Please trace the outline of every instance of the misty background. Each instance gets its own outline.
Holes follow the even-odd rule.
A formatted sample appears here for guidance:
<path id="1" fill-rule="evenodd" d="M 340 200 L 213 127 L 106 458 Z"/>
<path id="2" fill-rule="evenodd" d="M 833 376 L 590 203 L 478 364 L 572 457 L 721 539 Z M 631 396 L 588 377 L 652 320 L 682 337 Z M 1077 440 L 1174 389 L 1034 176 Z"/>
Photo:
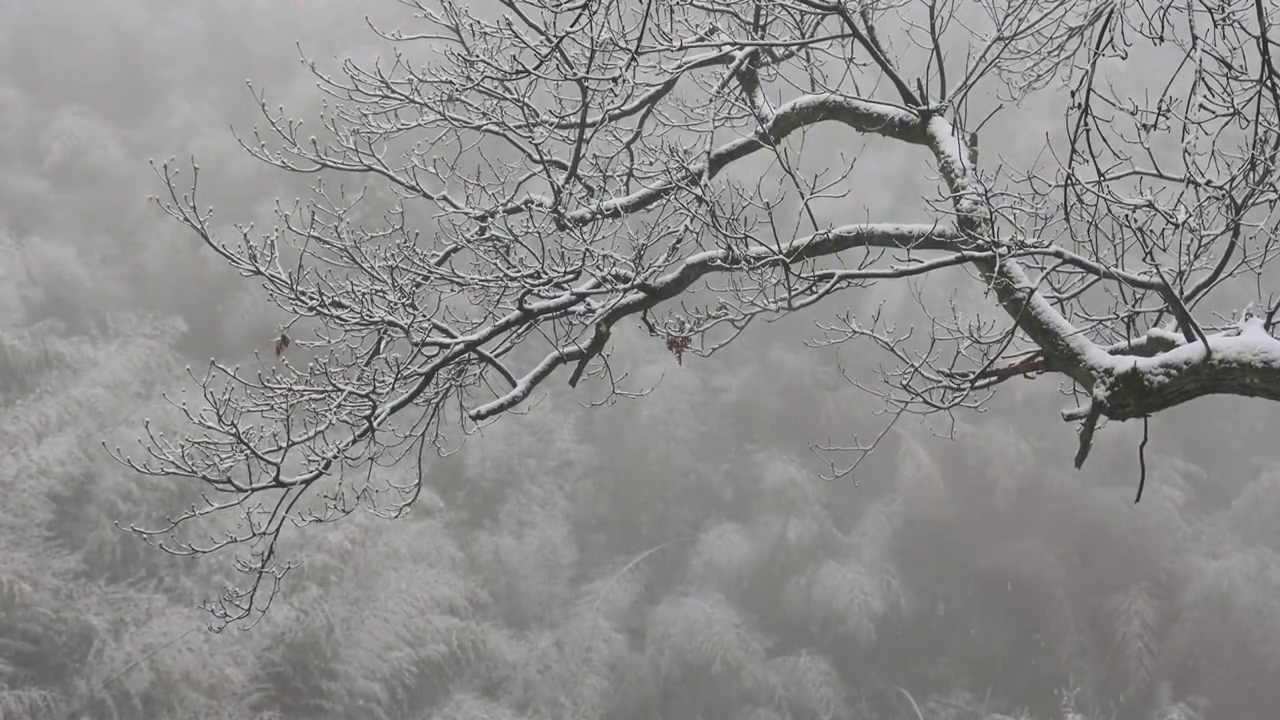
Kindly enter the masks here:
<path id="1" fill-rule="evenodd" d="M 258 293 L 147 200 L 163 188 L 146 161 L 195 156 L 218 222 L 270 222 L 272 204 L 306 194 L 305 180 L 262 167 L 237 146 L 230 127 L 247 133 L 259 118 L 246 78 L 297 117 L 316 118 L 320 97 L 294 43 L 322 65 L 375 57 L 386 48 L 363 24 L 368 12 L 390 27 L 411 22 L 394 1 L 0 0 L 0 549 L 0 718 L 459 718 L 885 718 L 1267 718 L 1280 712 L 1280 478 L 1274 405 L 1240 399 L 1196 401 L 1152 419 L 1145 498 L 1134 506 L 1140 424 L 1106 426 L 1084 471 L 1071 469 L 1075 433 L 1057 417 L 1064 399 L 1054 381 L 1008 385 L 985 413 L 957 415 L 956 424 L 900 422 L 854 477 L 827 483 L 809 445 L 872 436 L 884 426 L 878 403 L 847 382 L 883 360 L 868 348 L 806 349 L 814 323 L 852 304 L 888 303 L 910 318 L 906 284 L 834 301 L 803 316 L 756 328 L 724 354 L 678 363 L 659 341 L 624 333 L 613 353 L 651 395 L 605 408 L 583 409 L 590 397 L 556 382 L 526 414 L 507 416 L 430 468 L 422 496 L 410 517 L 390 522 L 366 514 L 289 534 L 285 557 L 301 562 L 259 625 L 212 634 L 199 604 L 235 578 L 230 553 L 194 561 L 164 555 L 116 527 L 159 519 L 190 501 L 190 486 L 133 475 L 101 449 L 133 442 L 145 417 L 176 435 L 185 426 L 160 395 L 189 386 L 184 367 L 269 353 L 282 321 Z M 1053 106 L 1021 108 L 983 152 L 1027 152 L 1060 118 Z M 916 155 L 902 177 L 879 177 L 865 192 L 911 205 L 929 183 Z M 894 151 L 876 145 L 859 161 L 877 173 Z"/>

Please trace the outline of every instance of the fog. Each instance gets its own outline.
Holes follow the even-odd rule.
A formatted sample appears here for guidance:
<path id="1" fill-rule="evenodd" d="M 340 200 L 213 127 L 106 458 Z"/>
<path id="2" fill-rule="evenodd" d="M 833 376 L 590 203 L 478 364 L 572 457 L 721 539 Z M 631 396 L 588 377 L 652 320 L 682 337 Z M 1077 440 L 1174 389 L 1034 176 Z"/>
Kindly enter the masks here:
<path id="1" fill-rule="evenodd" d="M 505 415 L 426 463 L 424 487 L 408 515 L 391 521 L 366 512 L 285 533 L 280 557 L 294 564 L 260 620 L 212 632 L 202 604 L 243 579 L 234 569 L 235 547 L 197 558 L 173 557 L 121 528 L 156 524 L 195 501 L 198 488 L 179 479 L 140 476 L 112 459 L 102 445 L 134 447 L 147 419 L 175 436 L 188 426 L 161 394 L 182 392 L 213 356 L 232 365 L 270 356 L 286 316 L 148 198 L 166 191 L 148 161 L 195 157 L 220 233 L 238 222 L 270 227 L 274 204 L 306 195 L 309 179 L 264 167 L 236 144 L 262 120 L 246 80 L 293 116 L 315 120 L 323 98 L 298 52 L 333 70 L 346 58 L 389 57 L 388 45 L 368 29 L 366 12 L 383 27 L 412 26 L 411 12 L 392 1 L 9 0 L 0 4 L 0 492 L 0 719 L 650 718 L 1185 719 L 1274 717 L 1280 704 L 1280 462 L 1274 403 L 1238 398 L 1200 399 L 1149 419 L 1144 497 L 1135 505 L 1143 421 L 1104 425 L 1084 469 L 1072 468 L 1077 434 L 1058 414 L 1069 403 L 1057 378 L 1006 383 L 982 411 L 898 420 L 854 474 L 828 481 L 830 456 L 811 449 L 873 438 L 886 428 L 881 402 L 853 385 L 885 361 L 872 346 L 809 347 L 818 326 L 844 309 L 896 308 L 910 325 L 913 292 L 950 294 L 920 281 L 848 292 L 774 324 L 757 323 L 721 353 L 680 359 L 635 327 L 617 333 L 610 358 L 646 396 L 588 408 L 604 391 L 597 381 L 573 389 L 557 374 L 519 414 Z M 868 205 L 907 216 L 934 184 L 922 154 L 822 130 L 823 142 L 846 142 L 862 158 L 846 183 Z M 1045 101 L 1010 109 L 983 143 L 983 153 L 1034 153 L 1022 129 L 1059 127 L 1061 108 Z M 412 482 L 415 458 L 375 470 L 381 482 Z M 981 285 L 957 291 L 981 302 Z"/>

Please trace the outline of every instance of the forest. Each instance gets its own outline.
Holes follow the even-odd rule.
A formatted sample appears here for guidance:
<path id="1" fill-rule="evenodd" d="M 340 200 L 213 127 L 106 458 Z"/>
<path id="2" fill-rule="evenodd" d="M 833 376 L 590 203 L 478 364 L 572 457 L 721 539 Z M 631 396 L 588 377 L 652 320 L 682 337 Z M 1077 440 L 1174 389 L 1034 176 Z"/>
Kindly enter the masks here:
<path id="1" fill-rule="evenodd" d="M 852 381 L 881 362 L 859 351 L 806 344 L 831 308 L 809 308 L 739 339 L 730 353 L 682 357 L 640 329 L 615 332 L 613 349 L 645 396 L 598 405 L 560 380 L 542 387 L 529 403 L 440 451 L 368 468 L 370 486 L 414 488 L 412 505 L 371 508 L 281 534 L 279 554 L 293 564 L 261 615 L 223 628 L 205 609 L 225 584 L 241 583 L 231 553 L 178 557 L 143 541 L 128 527 L 160 525 L 198 500 L 200 488 L 123 466 L 106 448 L 136 447 L 142 428 L 176 437 L 190 430 L 174 397 L 200 394 L 199 376 L 211 357 L 233 364 L 273 361 L 285 315 L 147 198 L 165 191 L 147 159 L 196 157 L 220 217 L 271 224 L 277 200 L 303 195 L 311 182 L 256 163 L 235 140 L 262 118 L 246 79 L 301 116 L 319 116 L 323 96 L 298 54 L 338 67 L 347 56 L 373 61 L 387 50 L 363 16 L 407 24 L 411 14 L 397 2 L 275 1 L 45 0 L 0 4 L 0 491 L 0 720 L 329 720 L 632 719 L 1195 720 L 1273 717 L 1280 704 L 1280 455 L 1273 436 L 1275 403 L 1237 398 L 1204 398 L 1138 422 L 1106 424 L 1082 470 L 1058 413 L 1064 394 L 1054 383 L 1012 382 L 978 412 L 896 421 L 855 471 L 833 479 L 821 446 L 839 446 L 884 428 L 883 408 Z M 847 298 L 864 313 L 887 307 L 909 316 L 917 289 L 904 285 Z M 916 192 L 926 178 L 892 178 L 877 190 L 886 198 Z M 1140 444 L 1145 492 L 1136 505 Z"/>

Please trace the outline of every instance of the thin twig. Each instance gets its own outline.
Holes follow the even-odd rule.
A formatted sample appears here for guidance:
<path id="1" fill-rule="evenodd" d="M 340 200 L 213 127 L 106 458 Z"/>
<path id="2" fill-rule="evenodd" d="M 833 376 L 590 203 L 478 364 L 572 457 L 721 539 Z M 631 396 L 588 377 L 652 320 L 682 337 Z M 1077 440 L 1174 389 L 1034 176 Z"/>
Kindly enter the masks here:
<path id="1" fill-rule="evenodd" d="M 1143 416 L 1143 437 L 1138 450 L 1138 454 L 1140 466 L 1140 475 L 1139 486 L 1135 500 L 1135 504 L 1140 502 L 1144 489 L 1147 472 L 1145 454 L 1145 450 L 1149 439 L 1148 430 L 1149 417 Z"/>

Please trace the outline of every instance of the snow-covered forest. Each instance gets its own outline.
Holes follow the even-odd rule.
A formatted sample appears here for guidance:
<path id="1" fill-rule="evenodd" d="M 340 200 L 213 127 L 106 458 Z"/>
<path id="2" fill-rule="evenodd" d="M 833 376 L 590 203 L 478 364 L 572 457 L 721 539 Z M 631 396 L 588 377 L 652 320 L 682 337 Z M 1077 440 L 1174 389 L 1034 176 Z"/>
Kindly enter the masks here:
<path id="1" fill-rule="evenodd" d="M 264 296 L 147 199 L 165 189 L 147 159 L 194 156 L 220 218 L 271 223 L 274 204 L 304 194 L 310 178 L 279 173 L 246 155 L 233 136 L 261 119 L 245 79 L 300 116 L 318 115 L 322 98 L 294 43 L 322 64 L 385 53 L 363 14 L 393 22 L 409 13 L 392 1 L 9 0 L 0 4 L 0 498 L 0 720 L 234 720 L 779 719 L 1051 720 L 1264 718 L 1280 713 L 1280 474 L 1275 403 L 1234 397 L 1194 401 L 1141 422 L 1107 424 L 1083 470 L 1074 469 L 1075 442 L 1057 414 L 1064 398 L 1055 383 L 1011 383 L 980 413 L 897 421 L 855 473 L 835 479 L 811 445 L 847 445 L 883 429 L 882 407 L 849 381 L 880 361 L 857 350 L 807 347 L 820 307 L 743 336 L 730 352 L 678 361 L 666 344 L 641 332 L 619 332 L 612 350 L 647 396 L 589 408 L 593 396 L 549 382 L 520 413 L 506 415 L 450 450 L 370 469 L 389 487 L 426 477 L 410 510 L 397 520 L 366 512 L 282 534 L 280 556 L 295 564 L 260 618 L 211 633 L 204 604 L 239 577 L 227 553 L 189 558 L 168 554 L 121 528 L 157 525 L 197 501 L 200 487 L 132 472 L 103 448 L 134 447 L 144 424 L 175 437 L 191 430 L 169 398 L 199 389 L 187 369 L 272 358 L 283 318 Z M 848 302 L 911 309 L 909 286 Z M 924 177 L 889 178 L 876 191 L 889 198 L 928 184 Z M 1134 505 L 1142 445 L 1146 492 Z"/>

